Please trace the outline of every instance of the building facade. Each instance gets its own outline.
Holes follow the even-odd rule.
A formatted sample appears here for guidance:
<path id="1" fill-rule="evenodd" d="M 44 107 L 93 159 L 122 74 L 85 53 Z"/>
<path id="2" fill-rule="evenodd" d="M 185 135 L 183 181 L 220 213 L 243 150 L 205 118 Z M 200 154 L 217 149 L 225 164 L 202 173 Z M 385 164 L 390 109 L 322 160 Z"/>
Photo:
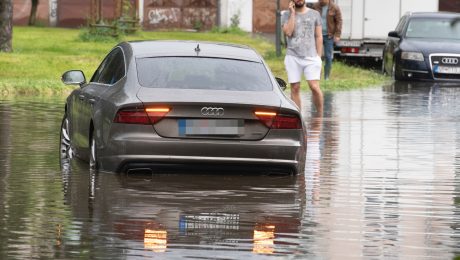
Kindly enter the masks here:
<path id="1" fill-rule="evenodd" d="M 236 23 L 243 31 L 271 33 L 275 32 L 277 0 L 150 0 L 126 0 L 131 7 L 135 7 L 136 18 L 144 30 L 172 29 L 189 29 L 208 30 L 215 26 L 228 27 Z M 95 2 L 100 3 L 102 19 L 109 22 L 115 19 L 117 6 L 121 0 L 40 0 L 37 12 L 37 20 L 39 25 L 77 28 L 89 24 Z M 13 19 L 15 25 L 26 25 L 29 18 L 31 6 L 31 0 L 13 0 Z M 439 10 L 460 12 L 460 0 L 439 0 Z M 287 9 L 289 0 L 279 0 L 281 10 Z"/>

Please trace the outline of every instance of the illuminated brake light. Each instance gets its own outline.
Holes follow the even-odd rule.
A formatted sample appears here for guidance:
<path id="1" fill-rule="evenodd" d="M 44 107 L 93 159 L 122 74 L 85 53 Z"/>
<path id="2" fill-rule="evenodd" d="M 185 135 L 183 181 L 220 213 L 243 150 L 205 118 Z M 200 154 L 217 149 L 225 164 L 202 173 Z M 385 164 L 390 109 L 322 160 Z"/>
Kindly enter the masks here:
<path id="1" fill-rule="evenodd" d="M 146 108 L 145 110 L 149 117 L 152 124 L 158 123 L 170 110 L 169 108 L 165 107 L 148 107 L 150 108 Z"/>
<path id="2" fill-rule="evenodd" d="M 146 112 L 157 113 L 168 113 L 170 109 L 168 108 L 146 108 L 145 110 Z"/>
<path id="3" fill-rule="evenodd" d="M 261 111 L 257 111 L 254 113 L 258 116 L 260 116 L 265 117 L 263 116 L 271 117 L 276 116 L 276 113 L 274 112 L 267 112 Z"/>
<path id="4" fill-rule="evenodd" d="M 160 121 L 170 110 L 169 108 L 161 107 L 151 107 L 144 109 L 129 108 L 123 109 L 118 111 L 116 116 L 114 120 L 115 123 L 132 124 L 154 124 Z"/>
<path id="5" fill-rule="evenodd" d="M 271 128 L 273 121 L 277 114 L 276 112 L 264 111 L 254 111 L 255 114 L 259 119 L 262 122 L 269 128 Z"/>

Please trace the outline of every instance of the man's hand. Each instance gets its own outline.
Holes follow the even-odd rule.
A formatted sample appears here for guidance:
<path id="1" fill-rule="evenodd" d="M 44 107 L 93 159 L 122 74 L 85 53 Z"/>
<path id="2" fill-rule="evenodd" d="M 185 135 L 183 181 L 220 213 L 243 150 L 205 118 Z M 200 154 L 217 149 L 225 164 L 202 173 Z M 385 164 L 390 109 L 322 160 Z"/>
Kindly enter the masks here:
<path id="1" fill-rule="evenodd" d="M 295 14 L 295 5 L 294 1 L 290 1 L 289 4 L 289 8 L 291 15 L 294 14 Z"/>

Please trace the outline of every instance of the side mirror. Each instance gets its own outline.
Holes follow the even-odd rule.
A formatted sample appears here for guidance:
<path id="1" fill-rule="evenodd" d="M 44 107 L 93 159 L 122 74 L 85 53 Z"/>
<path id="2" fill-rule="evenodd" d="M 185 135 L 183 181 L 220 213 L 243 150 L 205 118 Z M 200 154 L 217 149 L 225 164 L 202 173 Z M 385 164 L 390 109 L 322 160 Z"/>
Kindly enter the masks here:
<path id="1" fill-rule="evenodd" d="M 388 34 L 389 37 L 400 38 L 400 35 L 395 31 L 390 31 Z"/>
<path id="2" fill-rule="evenodd" d="M 81 70 L 71 70 L 64 73 L 61 78 L 62 82 L 67 85 L 78 85 L 80 86 L 87 82 L 84 74 Z"/>
<path id="3" fill-rule="evenodd" d="M 283 79 L 276 77 L 275 78 L 280 88 L 284 91 L 287 89 L 287 84 Z"/>

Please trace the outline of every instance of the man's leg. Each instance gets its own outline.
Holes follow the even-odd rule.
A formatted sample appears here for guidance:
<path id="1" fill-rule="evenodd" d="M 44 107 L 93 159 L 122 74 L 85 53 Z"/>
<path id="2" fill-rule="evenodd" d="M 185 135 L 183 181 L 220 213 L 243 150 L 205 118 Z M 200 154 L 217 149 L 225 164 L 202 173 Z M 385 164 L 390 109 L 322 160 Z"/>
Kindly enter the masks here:
<path id="1" fill-rule="evenodd" d="M 323 94 L 320 88 L 319 80 L 309 80 L 307 81 L 312 93 L 312 97 L 314 105 L 315 105 L 317 114 L 318 116 L 322 116 L 323 114 Z"/>
<path id="2" fill-rule="evenodd" d="M 300 87 L 300 82 L 296 82 L 298 83 L 291 83 L 291 99 L 296 103 L 299 108 L 300 111 L 301 109 L 301 104 Z"/>
<path id="3" fill-rule="evenodd" d="M 329 79 L 330 74 L 332 66 L 333 55 L 334 41 L 333 37 L 331 37 L 325 36 L 323 39 L 323 43 L 325 59 L 324 74 L 324 79 L 327 80 Z"/>

